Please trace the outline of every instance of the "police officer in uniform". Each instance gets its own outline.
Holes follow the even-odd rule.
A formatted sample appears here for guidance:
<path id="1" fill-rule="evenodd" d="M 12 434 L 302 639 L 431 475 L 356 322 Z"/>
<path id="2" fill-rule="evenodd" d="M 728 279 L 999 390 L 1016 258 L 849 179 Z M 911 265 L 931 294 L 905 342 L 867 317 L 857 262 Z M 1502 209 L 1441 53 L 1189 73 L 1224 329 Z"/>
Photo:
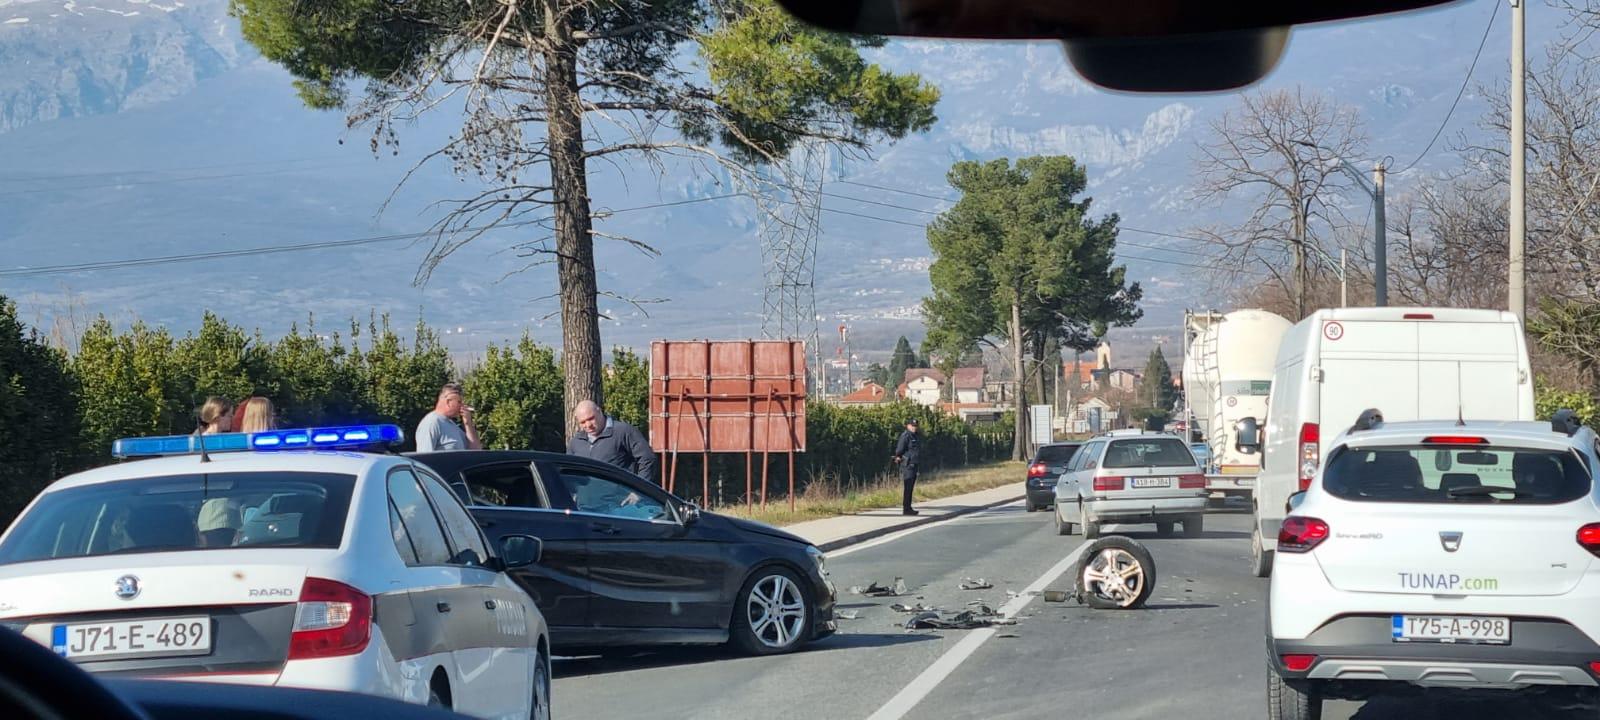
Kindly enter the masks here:
<path id="1" fill-rule="evenodd" d="M 918 468 L 920 448 L 920 439 L 917 420 L 913 418 L 906 421 L 905 430 L 898 439 L 894 452 L 894 461 L 899 465 L 903 484 L 903 514 L 910 517 L 920 513 L 912 507 L 913 493 L 918 474 Z"/>

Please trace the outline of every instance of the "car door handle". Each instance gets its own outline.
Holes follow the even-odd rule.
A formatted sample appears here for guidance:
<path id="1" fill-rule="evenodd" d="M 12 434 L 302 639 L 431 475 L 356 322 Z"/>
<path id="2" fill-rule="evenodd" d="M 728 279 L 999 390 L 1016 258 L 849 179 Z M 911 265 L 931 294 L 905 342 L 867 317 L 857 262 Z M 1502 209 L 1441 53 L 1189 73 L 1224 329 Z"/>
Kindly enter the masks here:
<path id="1" fill-rule="evenodd" d="M 484 607 L 489 610 L 493 610 L 497 608 L 496 601 L 492 599 L 484 600 Z"/>
<path id="2" fill-rule="evenodd" d="M 620 530 L 612 525 L 604 523 L 591 523 L 590 528 L 593 531 L 611 535 L 619 534 Z"/>
<path id="3" fill-rule="evenodd" d="M 446 602 L 436 602 L 436 608 L 439 613 L 447 613 L 451 612 L 451 606 Z"/>

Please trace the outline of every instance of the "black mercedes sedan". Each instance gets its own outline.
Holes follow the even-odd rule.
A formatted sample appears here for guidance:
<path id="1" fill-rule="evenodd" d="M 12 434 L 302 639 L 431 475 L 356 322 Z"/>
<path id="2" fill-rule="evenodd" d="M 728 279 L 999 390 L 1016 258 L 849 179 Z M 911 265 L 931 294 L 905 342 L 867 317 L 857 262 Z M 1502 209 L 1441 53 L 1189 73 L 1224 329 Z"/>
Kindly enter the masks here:
<path id="1" fill-rule="evenodd" d="M 622 469 L 576 456 L 534 451 L 453 451 L 410 454 L 411 458 L 435 471 L 459 494 L 493 543 L 508 534 L 532 535 L 543 542 L 540 562 L 511 572 L 536 603 L 549 625 L 553 651 L 570 653 L 626 646 L 730 643 L 751 654 L 779 654 L 834 632 L 835 590 L 826 574 L 823 554 L 806 540 L 769 525 L 707 512 Z"/>

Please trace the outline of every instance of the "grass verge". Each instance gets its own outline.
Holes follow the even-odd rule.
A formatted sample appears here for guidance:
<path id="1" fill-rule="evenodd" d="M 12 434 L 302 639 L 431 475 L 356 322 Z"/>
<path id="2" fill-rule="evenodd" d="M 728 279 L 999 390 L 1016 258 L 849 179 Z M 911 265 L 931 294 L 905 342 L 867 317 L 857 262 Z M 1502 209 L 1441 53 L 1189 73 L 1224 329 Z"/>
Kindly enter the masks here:
<path id="1" fill-rule="evenodd" d="M 900 507 L 902 486 L 897 476 L 883 476 L 873 483 L 855 488 L 841 488 L 837 479 L 819 479 L 812 482 L 796 500 L 795 510 L 791 512 L 783 498 L 770 496 L 767 509 L 738 505 L 718 507 L 717 512 L 781 526 L 810 520 L 854 514 L 867 510 Z M 928 473 L 919 478 L 915 493 L 915 501 L 935 500 L 1021 482 L 1025 474 L 1025 463 L 1007 461 Z"/>

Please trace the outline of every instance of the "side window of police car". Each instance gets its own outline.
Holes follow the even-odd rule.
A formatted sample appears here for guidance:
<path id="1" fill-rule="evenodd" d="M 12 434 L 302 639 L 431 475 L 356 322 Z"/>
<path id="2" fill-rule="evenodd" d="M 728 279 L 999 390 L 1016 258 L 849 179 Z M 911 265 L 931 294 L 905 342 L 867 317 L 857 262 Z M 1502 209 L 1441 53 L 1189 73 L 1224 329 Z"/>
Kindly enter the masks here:
<path id="1" fill-rule="evenodd" d="M 441 480 L 426 473 L 419 473 L 418 477 L 437 510 L 454 550 L 450 560 L 452 564 L 480 566 L 487 562 L 488 554 L 477 525 L 452 492 L 447 489 Z"/>
<path id="2" fill-rule="evenodd" d="M 391 529 L 401 556 L 409 565 L 440 565 L 449 563 L 450 551 L 444 532 L 414 475 L 407 470 L 397 470 L 390 474 L 387 482 L 391 507 L 391 523 L 400 522 L 400 527 Z M 410 544 L 410 553 L 402 545 L 402 540 Z"/>

